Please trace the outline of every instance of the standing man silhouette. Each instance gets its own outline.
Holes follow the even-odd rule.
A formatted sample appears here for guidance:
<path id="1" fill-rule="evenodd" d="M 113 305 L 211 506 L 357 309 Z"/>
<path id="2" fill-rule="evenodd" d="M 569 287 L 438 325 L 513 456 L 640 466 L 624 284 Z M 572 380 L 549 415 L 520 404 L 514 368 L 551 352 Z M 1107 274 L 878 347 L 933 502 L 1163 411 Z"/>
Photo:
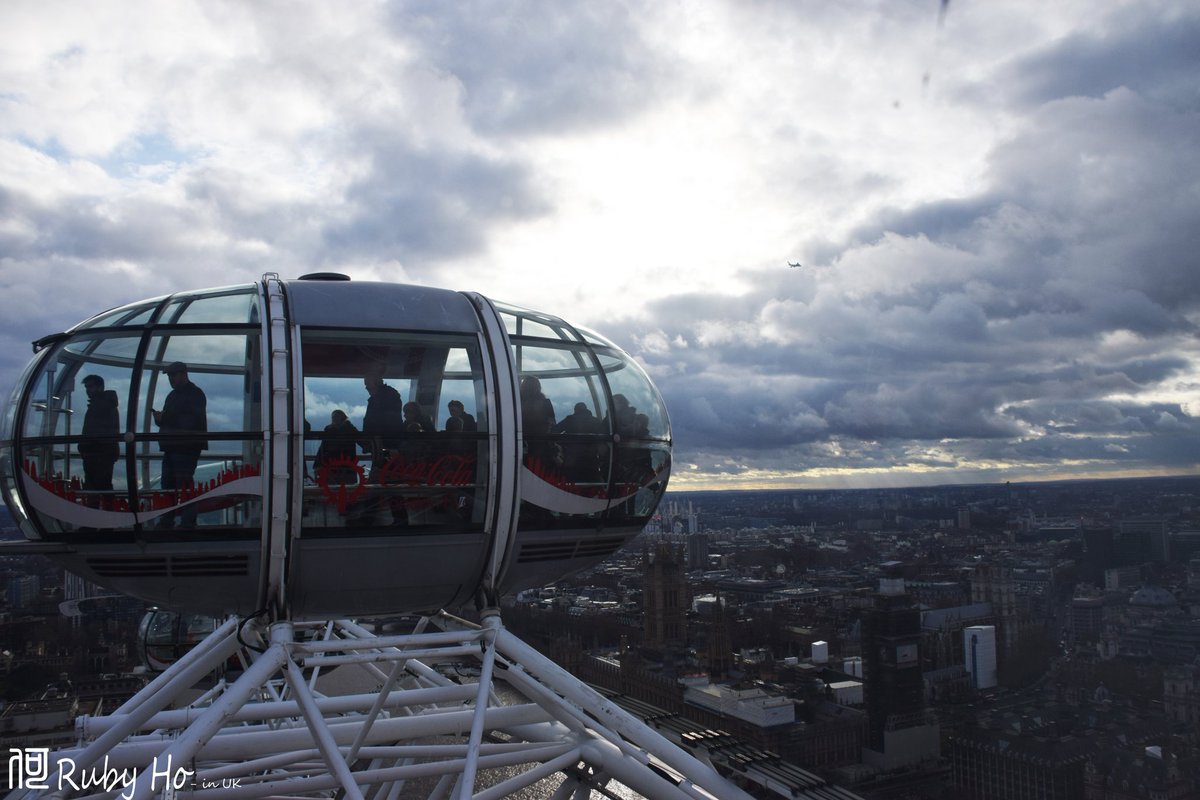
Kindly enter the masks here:
<path id="1" fill-rule="evenodd" d="M 200 388 L 190 381 L 186 364 L 177 361 L 168 365 L 166 371 L 172 390 L 167 396 L 162 410 L 152 410 L 154 420 L 164 434 L 169 435 L 159 443 L 163 454 L 161 488 L 175 491 L 192 488 L 200 453 L 209 446 L 203 434 L 207 433 L 206 396 Z M 179 513 L 183 527 L 195 527 L 197 513 L 193 503 Z M 160 517 L 160 527 L 169 528 L 174 526 L 174 512 Z M 184 437 L 180 434 L 201 434 Z"/>
<path id="2" fill-rule="evenodd" d="M 113 491 L 113 466 L 120 456 L 120 446 L 117 438 L 120 430 L 117 392 L 105 389 L 104 379 L 100 375 L 92 374 L 85 377 L 82 382 L 88 396 L 88 407 L 85 413 L 82 430 L 84 440 L 77 446 L 83 462 L 85 491 Z"/>

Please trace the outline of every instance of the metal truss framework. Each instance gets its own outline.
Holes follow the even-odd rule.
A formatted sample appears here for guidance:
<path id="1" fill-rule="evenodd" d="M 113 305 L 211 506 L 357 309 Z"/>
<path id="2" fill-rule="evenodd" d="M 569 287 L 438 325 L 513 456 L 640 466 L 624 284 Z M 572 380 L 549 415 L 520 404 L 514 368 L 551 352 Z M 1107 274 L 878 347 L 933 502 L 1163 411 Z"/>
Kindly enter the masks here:
<path id="1" fill-rule="evenodd" d="M 420 619 L 409 634 L 380 636 L 347 619 L 317 624 L 282 622 L 266 625 L 231 618 L 110 716 L 79 718 L 79 747 L 52 752 L 45 790 L 26 789 L 11 796 L 135 800 L 172 796 L 219 800 L 271 797 L 345 797 L 351 800 L 388 800 L 415 797 L 493 800 L 530 788 L 553 800 L 639 796 L 667 800 L 750 800 L 750 796 L 702 762 L 591 689 L 502 627 L 497 609 L 487 609 L 479 626 L 444 613 Z M 349 671 L 371 691 L 330 696 L 320 691 L 322 673 Z M 242 662 L 241 674 L 223 679 L 188 704 L 198 682 L 223 668 L 232 659 Z M 79 778 L 99 784 L 85 789 Z"/>

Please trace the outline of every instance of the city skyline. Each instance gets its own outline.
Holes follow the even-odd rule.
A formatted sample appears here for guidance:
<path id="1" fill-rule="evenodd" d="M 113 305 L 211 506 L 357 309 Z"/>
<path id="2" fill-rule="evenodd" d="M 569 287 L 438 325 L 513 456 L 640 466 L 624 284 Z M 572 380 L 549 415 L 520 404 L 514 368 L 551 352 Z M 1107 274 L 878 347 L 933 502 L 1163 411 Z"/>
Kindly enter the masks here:
<path id="1" fill-rule="evenodd" d="M 800 3 L 567 6 L 385 3 L 345 11 L 315 4 L 292 7 L 94 3 L 81 15 L 65 4 L 17 2 L 0 9 L 8 40 L 0 53 L 0 398 L 6 399 L 30 354 L 29 343 L 110 307 L 174 291 L 322 271 L 480 292 L 592 327 L 633 353 L 663 392 L 675 431 L 674 490 L 867 488 L 1200 473 L 1200 271 L 1195 267 L 1200 125 L 1196 101 L 1200 12 L 1187 4 L 884 3 L 863 0 L 842 6 Z"/>

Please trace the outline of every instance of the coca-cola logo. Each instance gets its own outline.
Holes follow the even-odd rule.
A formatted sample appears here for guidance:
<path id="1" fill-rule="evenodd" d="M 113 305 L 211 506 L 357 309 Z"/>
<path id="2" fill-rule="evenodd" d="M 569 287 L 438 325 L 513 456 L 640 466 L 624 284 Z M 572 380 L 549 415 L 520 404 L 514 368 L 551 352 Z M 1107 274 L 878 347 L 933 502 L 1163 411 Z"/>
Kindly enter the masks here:
<path id="1" fill-rule="evenodd" d="M 407 462 L 394 455 L 378 467 L 379 482 L 387 484 L 400 484 L 416 486 L 458 486 L 469 485 L 474 482 L 475 458 L 456 455 L 445 455 L 433 461 Z"/>
<path id="2" fill-rule="evenodd" d="M 331 504 L 335 505 L 340 513 L 344 514 L 349 506 L 362 496 L 366 489 L 365 473 L 355 457 L 343 456 L 329 459 L 316 468 L 315 480 L 323 495 Z"/>
<path id="3" fill-rule="evenodd" d="M 473 485 L 475 478 L 475 457 L 446 455 L 431 461 L 407 461 L 395 454 L 375 468 L 371 476 L 371 484 L 391 486 L 417 486 L 440 487 Z M 367 474 L 355 457 L 344 456 L 328 460 L 317 467 L 314 479 L 326 501 L 333 505 L 343 514 L 367 492 Z M 397 498 L 393 501 L 397 508 L 403 506 L 414 509 L 444 505 L 448 499 L 444 497 Z"/>

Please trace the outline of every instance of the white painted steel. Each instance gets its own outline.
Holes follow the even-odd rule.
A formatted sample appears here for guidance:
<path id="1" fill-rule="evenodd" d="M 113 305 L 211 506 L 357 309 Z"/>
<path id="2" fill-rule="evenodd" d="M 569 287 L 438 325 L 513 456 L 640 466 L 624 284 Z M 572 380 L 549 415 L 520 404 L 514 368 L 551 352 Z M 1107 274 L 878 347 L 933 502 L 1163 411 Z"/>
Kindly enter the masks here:
<path id="1" fill-rule="evenodd" d="M 224 667 L 237 644 L 238 621 L 231 620 L 111 718 L 83 721 L 77 728 L 92 743 L 56 752 L 58 762 L 136 771 L 137 783 L 120 789 L 135 800 L 162 796 L 162 765 L 196 771 L 192 783 L 175 796 L 198 799 L 249 800 L 270 797 L 325 797 L 338 792 L 349 798 L 455 797 L 461 800 L 496 800 L 522 788 L 555 797 L 586 797 L 592 788 L 629 790 L 657 800 L 748 800 L 749 795 L 580 682 L 503 628 L 498 611 L 487 609 L 482 628 L 445 613 L 422 619 L 413 635 L 377 637 L 361 625 L 343 620 L 308 627 L 277 622 L 268 629 L 246 620 L 243 638 L 271 641 L 263 653 L 242 653 L 249 666 L 239 677 L 203 693 L 205 708 L 166 709 L 208 672 Z M 371 663 L 348 663 L 312 682 L 309 660 L 329 660 L 333 652 L 372 658 Z M 100 796 L 67 791 L 55 800 L 100 800 Z M 296 641 L 296 629 L 321 634 L 321 641 Z M 330 692 L 366 682 L 373 691 Z M 480 670 L 478 679 L 462 681 L 463 669 Z M 49 794 L 26 791 L 22 800 L 41 800 Z"/>

